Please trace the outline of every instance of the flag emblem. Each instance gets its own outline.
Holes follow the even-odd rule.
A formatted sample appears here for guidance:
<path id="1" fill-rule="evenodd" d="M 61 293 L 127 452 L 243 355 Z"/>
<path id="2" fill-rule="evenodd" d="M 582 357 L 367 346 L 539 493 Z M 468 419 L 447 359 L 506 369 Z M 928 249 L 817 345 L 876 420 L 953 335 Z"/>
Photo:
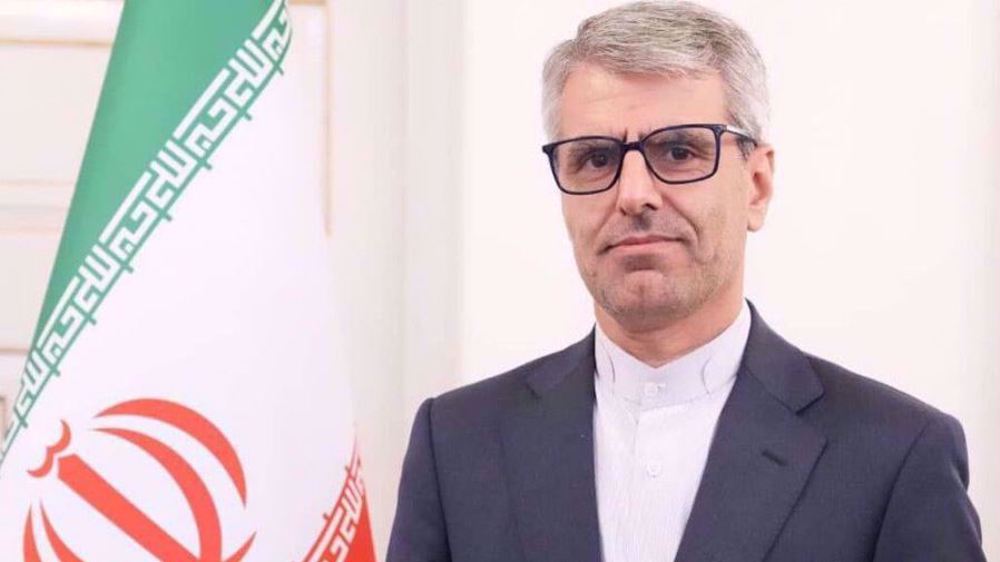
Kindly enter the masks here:
<path id="1" fill-rule="evenodd" d="M 62 433 L 57 443 L 47 449 L 41 465 L 28 473 L 35 478 L 55 478 L 120 532 L 126 535 L 145 551 L 159 559 L 183 562 L 241 561 L 252 545 L 254 536 L 250 535 L 234 553 L 223 558 L 222 551 L 223 532 L 216 503 L 205 481 L 187 459 L 159 438 L 115 423 L 120 416 L 133 416 L 165 424 L 194 441 L 223 468 L 232 486 L 245 506 L 247 491 L 243 468 L 235 449 L 219 428 L 196 411 L 175 402 L 156 399 L 139 399 L 118 404 L 99 413 L 95 418 L 101 425 L 90 432 L 122 440 L 153 459 L 166 472 L 182 494 L 197 529 L 198 554 L 192 553 L 158 524 L 145 510 L 127 497 L 85 459 L 72 451 L 73 434 L 67 422 L 61 423 Z M 45 538 L 60 562 L 81 560 L 58 534 L 44 506 L 38 508 Z M 42 562 L 36 537 L 33 509 L 29 508 L 24 531 L 24 562 Z"/>

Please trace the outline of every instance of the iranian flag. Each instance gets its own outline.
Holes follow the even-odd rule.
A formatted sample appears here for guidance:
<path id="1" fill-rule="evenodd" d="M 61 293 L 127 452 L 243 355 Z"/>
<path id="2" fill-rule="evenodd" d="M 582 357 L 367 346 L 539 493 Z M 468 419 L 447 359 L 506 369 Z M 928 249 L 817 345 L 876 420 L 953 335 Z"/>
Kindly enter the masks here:
<path id="1" fill-rule="evenodd" d="M 214 562 L 248 560 L 271 562 L 373 561 L 374 554 L 345 375 L 339 361 L 322 191 L 321 139 L 302 135 L 316 117 L 303 110 L 306 89 L 289 52 L 296 49 L 288 11 L 283 0 L 126 1 L 69 215 L 0 454 L 0 560 L 116 562 L 121 561 Z"/>

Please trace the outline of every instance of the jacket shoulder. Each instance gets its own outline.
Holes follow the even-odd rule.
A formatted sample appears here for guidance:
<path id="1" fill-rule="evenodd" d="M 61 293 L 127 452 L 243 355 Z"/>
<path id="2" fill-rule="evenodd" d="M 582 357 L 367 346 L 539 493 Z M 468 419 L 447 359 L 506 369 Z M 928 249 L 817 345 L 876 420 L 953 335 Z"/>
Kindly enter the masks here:
<path id="1" fill-rule="evenodd" d="M 832 428 L 847 431 L 866 431 L 881 439 L 896 438 L 912 442 L 931 422 L 942 422 L 948 425 L 954 425 L 958 423 L 954 418 L 921 400 L 889 385 L 854 372 L 834 363 L 807 353 L 807 359 L 820 380 L 824 390 L 823 399 L 816 404 L 816 412 L 811 412 L 813 418 Z"/>
<path id="2" fill-rule="evenodd" d="M 465 424 L 492 419 L 505 407 L 511 403 L 522 400 L 533 393 L 532 386 L 548 373 L 556 373 L 570 369 L 577 363 L 581 352 L 585 352 L 588 343 L 592 345 L 592 339 L 588 336 L 582 340 L 570 345 L 563 349 L 534 359 L 510 370 L 446 392 L 432 399 L 435 422 L 447 422 L 453 419 L 459 423 Z"/>

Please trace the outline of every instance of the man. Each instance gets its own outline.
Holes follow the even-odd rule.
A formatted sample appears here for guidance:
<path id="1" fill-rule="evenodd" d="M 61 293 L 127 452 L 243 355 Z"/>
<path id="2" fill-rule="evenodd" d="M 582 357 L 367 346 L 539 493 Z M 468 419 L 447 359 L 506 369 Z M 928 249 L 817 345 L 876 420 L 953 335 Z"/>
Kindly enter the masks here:
<path id="1" fill-rule="evenodd" d="M 581 275 L 595 302 L 596 329 L 581 342 L 506 373 L 426 401 L 417 413 L 404 466 L 387 561 L 516 561 L 853 562 L 984 561 L 978 518 L 966 494 L 968 475 L 964 437 L 957 421 L 913 398 L 800 351 L 773 332 L 743 296 L 745 233 L 761 229 L 771 197 L 774 150 L 763 137 L 767 100 L 763 63 L 746 33 L 724 17 L 694 4 L 640 2 L 610 10 L 582 22 L 576 38 L 555 48 L 544 68 L 545 116 L 551 143 L 545 145 Z"/>

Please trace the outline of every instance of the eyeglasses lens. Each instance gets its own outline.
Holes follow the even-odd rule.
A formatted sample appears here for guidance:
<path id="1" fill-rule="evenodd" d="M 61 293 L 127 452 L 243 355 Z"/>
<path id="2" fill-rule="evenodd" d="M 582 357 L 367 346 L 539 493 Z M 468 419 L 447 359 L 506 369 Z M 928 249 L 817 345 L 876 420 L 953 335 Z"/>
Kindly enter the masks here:
<path id="1" fill-rule="evenodd" d="M 658 177 L 667 182 L 688 182 L 697 180 L 711 175 L 715 166 L 717 146 L 715 132 L 708 128 L 691 127 L 661 131 L 647 138 L 644 143 L 644 150 L 647 161 Z"/>
<path id="2" fill-rule="evenodd" d="M 655 133 L 644 140 L 642 146 L 648 164 L 659 178 L 665 182 L 678 183 L 696 181 L 712 175 L 716 163 L 717 141 L 715 131 L 706 127 L 685 127 L 665 130 Z M 560 185 L 564 190 L 575 193 L 584 193 L 600 191 L 610 188 L 619 172 L 623 155 L 623 146 L 621 142 L 608 138 L 586 138 L 566 142 L 555 147 L 551 155 L 553 167 Z"/>
<path id="3" fill-rule="evenodd" d="M 609 139 L 581 139 L 558 145 L 554 150 L 552 155 L 553 165 L 560 184 L 567 191 L 584 193 L 606 189 L 613 182 L 622 158 L 622 148 L 620 143 Z"/>

